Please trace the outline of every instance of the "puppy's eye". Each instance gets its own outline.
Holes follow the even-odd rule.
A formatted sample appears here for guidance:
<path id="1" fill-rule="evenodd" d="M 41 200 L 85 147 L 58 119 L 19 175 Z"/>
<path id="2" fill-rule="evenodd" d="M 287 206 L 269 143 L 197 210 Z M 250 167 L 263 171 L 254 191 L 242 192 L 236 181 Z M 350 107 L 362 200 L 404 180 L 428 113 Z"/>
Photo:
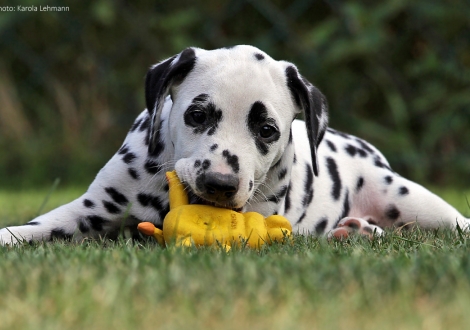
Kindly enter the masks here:
<path id="1" fill-rule="evenodd" d="M 194 111 L 190 113 L 189 116 L 191 120 L 192 124 L 199 125 L 201 125 L 205 123 L 207 118 L 206 114 L 202 111 Z"/>
<path id="2" fill-rule="evenodd" d="M 269 139 L 273 137 L 277 132 L 277 130 L 274 126 L 268 125 L 264 125 L 260 128 L 259 135 L 260 137 L 264 139 Z"/>

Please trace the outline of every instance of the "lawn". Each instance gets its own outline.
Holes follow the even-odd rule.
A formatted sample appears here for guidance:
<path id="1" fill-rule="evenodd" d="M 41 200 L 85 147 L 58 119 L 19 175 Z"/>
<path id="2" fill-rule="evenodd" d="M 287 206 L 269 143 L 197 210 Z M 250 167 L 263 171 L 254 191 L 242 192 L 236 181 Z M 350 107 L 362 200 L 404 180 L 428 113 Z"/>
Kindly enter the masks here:
<path id="1" fill-rule="evenodd" d="M 297 235 L 289 244 L 276 244 L 257 251 L 240 248 L 227 253 L 213 248 L 195 249 L 161 248 L 152 241 L 136 243 L 123 239 L 116 241 L 88 241 L 81 244 L 58 242 L 0 248 L 0 329 L 136 329 L 223 329 L 323 329 L 435 329 L 462 328 L 470 323 L 470 234 L 446 231 L 389 233 L 385 236 L 372 241 L 355 238 L 339 242 Z M 48 191 L 12 192 L 2 191 L 0 195 L 0 225 L 25 222 L 39 212 Z M 63 189 L 53 193 L 43 211 L 79 196 L 83 189 Z M 470 212 L 463 194 L 451 191 L 440 191 L 442 195 L 468 217 Z"/>

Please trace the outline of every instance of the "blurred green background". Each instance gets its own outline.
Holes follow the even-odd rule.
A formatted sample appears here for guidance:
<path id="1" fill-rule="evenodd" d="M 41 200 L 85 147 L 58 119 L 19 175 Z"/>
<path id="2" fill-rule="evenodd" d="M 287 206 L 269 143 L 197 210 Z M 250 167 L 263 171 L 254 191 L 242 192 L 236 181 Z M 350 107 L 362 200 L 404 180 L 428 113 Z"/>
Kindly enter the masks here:
<path id="1" fill-rule="evenodd" d="M 384 152 L 395 171 L 421 183 L 469 188 L 470 184 L 470 2 L 466 0 L 414 0 L 354 1 L 318 0 L 144 1 L 21 1 L 5 1 L 0 6 L 34 5 L 69 6 L 70 12 L 0 12 L 0 188 L 18 188 L 49 185 L 59 176 L 65 184 L 88 184 L 97 172 L 120 146 L 135 116 L 144 109 L 144 77 L 149 66 L 192 45 L 208 49 L 237 44 L 252 44 L 262 49 L 275 58 L 294 62 L 305 77 L 320 88 L 330 101 L 331 126 L 367 139 Z"/>

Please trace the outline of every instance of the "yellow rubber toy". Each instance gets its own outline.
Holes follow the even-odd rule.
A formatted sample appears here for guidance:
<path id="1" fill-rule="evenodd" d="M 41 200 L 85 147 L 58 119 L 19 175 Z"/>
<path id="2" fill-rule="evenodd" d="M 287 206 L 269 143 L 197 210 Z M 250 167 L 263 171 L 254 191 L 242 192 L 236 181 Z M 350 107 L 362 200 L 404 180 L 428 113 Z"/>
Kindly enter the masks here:
<path id="1" fill-rule="evenodd" d="M 239 245 L 244 241 L 250 248 L 260 248 L 265 242 L 269 244 L 276 240 L 281 241 L 285 237 L 291 235 L 292 229 L 290 222 L 284 217 L 279 215 L 273 215 L 266 218 L 257 212 L 240 213 L 232 210 L 205 205 L 193 204 L 188 204 L 188 197 L 175 171 L 165 173 L 170 187 L 169 188 L 170 211 L 165 217 L 162 231 L 149 222 L 143 222 L 138 225 L 138 229 L 144 234 L 155 238 L 161 246 L 165 246 L 165 243 L 173 242 L 181 246 L 209 246 L 214 244 L 223 245 L 228 251 L 233 244 Z"/>

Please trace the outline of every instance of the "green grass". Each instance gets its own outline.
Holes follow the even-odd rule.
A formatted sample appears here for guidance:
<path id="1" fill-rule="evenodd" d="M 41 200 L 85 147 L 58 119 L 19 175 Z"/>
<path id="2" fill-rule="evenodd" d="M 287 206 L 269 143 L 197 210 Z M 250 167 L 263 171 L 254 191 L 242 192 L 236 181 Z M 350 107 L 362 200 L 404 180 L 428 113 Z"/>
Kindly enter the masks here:
<path id="1" fill-rule="evenodd" d="M 229 253 L 209 248 L 195 249 L 161 248 L 152 241 L 136 243 L 122 239 L 116 242 L 104 241 L 90 241 L 79 243 L 52 242 L 14 247 L 0 247 L 0 329 L 201 329 L 313 329 L 317 328 L 340 329 L 432 329 L 461 328 L 470 323 L 470 234 L 444 231 L 391 233 L 372 241 L 355 238 L 339 242 L 296 235 L 290 244 L 276 244 L 257 251 L 235 248 Z M 47 191 L 22 193 L 0 192 L 0 222 L 5 223 L 24 222 L 36 214 Z M 84 190 L 67 189 L 54 192 L 45 210 L 77 197 Z M 462 202 L 448 199 L 468 216 L 469 210 L 464 197 Z"/>

